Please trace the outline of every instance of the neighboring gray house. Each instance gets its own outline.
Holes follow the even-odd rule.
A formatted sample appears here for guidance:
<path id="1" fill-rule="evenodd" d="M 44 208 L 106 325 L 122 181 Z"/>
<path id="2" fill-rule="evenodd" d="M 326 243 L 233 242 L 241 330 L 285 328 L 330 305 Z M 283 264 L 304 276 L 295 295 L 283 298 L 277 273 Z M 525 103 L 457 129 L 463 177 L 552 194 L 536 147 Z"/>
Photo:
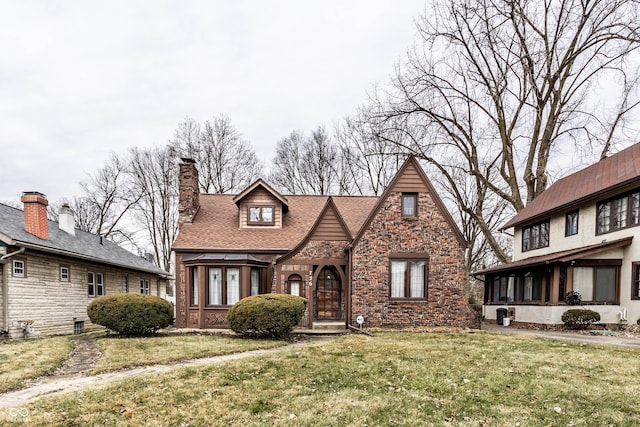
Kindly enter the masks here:
<path id="1" fill-rule="evenodd" d="M 170 274 L 155 265 L 100 236 L 75 229 L 75 223 L 72 211 L 64 205 L 60 212 L 58 223 L 47 219 L 47 199 L 43 194 L 35 192 L 23 193 L 24 211 L 0 203 L 0 332 L 13 338 L 79 333 L 92 327 L 86 312 L 87 305 L 95 297 L 107 294 L 124 292 L 149 294 L 165 297 Z"/>

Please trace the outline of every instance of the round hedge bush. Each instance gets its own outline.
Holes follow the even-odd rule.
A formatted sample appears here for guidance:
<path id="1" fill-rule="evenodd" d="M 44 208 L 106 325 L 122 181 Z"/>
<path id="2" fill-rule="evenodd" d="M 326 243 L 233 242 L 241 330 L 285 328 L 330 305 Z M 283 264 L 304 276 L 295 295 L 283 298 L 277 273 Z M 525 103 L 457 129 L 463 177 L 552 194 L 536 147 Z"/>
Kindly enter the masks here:
<path id="1" fill-rule="evenodd" d="M 287 294 L 262 294 L 243 298 L 230 308 L 227 317 L 229 327 L 238 334 L 245 337 L 260 338 L 285 338 L 300 321 L 306 308 L 307 300 L 301 297 Z"/>
<path id="2" fill-rule="evenodd" d="M 601 317 L 599 313 L 595 311 L 586 309 L 571 309 L 564 312 L 561 319 L 568 328 L 573 329 L 586 329 L 592 324 L 600 321 Z"/>
<path id="3" fill-rule="evenodd" d="M 168 301 L 156 296 L 137 294 L 126 294 L 122 293 L 106 295 L 95 299 L 87 306 L 87 313 L 92 323 L 103 326 L 124 336 L 141 336 L 153 334 L 160 329 L 171 325 L 173 317 L 173 305 Z"/>

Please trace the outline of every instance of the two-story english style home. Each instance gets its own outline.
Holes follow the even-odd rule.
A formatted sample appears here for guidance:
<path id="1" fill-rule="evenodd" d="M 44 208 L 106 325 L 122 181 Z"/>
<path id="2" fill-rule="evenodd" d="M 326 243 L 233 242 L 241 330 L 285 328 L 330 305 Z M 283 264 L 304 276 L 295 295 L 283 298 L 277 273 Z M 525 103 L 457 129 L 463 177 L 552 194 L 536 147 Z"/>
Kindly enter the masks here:
<path id="1" fill-rule="evenodd" d="M 0 333 L 15 339 L 39 336 L 80 333 L 93 328 L 86 312 L 86 307 L 95 297 L 111 293 L 132 292 L 165 296 L 169 273 L 100 236 L 75 229 L 74 213 L 65 205 L 60 211 L 58 223 L 47 219 L 48 201 L 42 193 L 28 192 L 22 195 L 24 211 L 0 203 Z"/>
<path id="2" fill-rule="evenodd" d="M 179 233 L 173 247 L 176 258 L 176 327 L 203 328 L 225 328 L 228 308 L 243 297 L 262 293 L 290 293 L 308 298 L 307 309 L 300 326 L 304 328 L 329 329 L 345 329 L 362 316 L 365 326 L 400 327 L 434 325 L 473 326 L 477 318 L 468 306 L 464 292 L 465 272 L 464 264 L 465 240 L 416 159 L 409 157 L 381 197 L 296 195 L 282 195 L 261 179 L 236 195 L 199 193 L 197 168 L 193 160 L 184 159 L 180 166 L 180 218 Z"/>
<path id="3" fill-rule="evenodd" d="M 506 308 L 511 322 L 555 327 L 562 325 L 561 316 L 569 307 L 564 300 L 569 291 L 579 292 L 585 307 L 599 312 L 603 324 L 635 323 L 640 316 L 640 148 L 639 143 L 560 180 L 553 184 L 504 225 L 502 229 L 513 228 L 513 261 L 479 272 L 485 276 L 485 296 L 484 315 L 486 320 L 496 320 L 498 308 Z"/>

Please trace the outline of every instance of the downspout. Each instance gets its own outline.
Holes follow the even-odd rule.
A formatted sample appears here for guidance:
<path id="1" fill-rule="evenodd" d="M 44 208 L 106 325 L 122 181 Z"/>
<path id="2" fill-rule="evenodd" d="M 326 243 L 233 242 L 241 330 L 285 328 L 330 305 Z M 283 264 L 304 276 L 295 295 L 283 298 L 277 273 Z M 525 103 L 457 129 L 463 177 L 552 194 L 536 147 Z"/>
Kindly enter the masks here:
<path id="1" fill-rule="evenodd" d="M 348 248 L 347 246 L 348 252 L 348 258 L 347 281 L 348 288 L 347 297 L 347 315 L 346 322 L 347 326 L 351 326 L 352 310 L 351 302 L 352 290 L 352 243 L 349 243 Z"/>
<path id="2" fill-rule="evenodd" d="M 3 325 L 2 329 L 8 330 L 9 315 L 8 310 L 8 289 L 9 269 L 5 267 L 3 270 L 3 293 L 2 291 L 3 299 Z M 0 263 L 7 265 L 7 260 L 11 257 L 22 253 L 26 250 L 23 246 L 20 249 L 14 252 L 4 255 L 0 259 Z"/>

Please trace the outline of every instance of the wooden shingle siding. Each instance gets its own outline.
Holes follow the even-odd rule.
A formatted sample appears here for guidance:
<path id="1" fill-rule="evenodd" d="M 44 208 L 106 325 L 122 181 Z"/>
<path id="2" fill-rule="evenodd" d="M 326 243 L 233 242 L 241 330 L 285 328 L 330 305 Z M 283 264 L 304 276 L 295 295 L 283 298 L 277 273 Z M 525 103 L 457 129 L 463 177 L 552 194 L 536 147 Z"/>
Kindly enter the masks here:
<path id="1" fill-rule="evenodd" d="M 330 207 L 326 212 L 324 216 L 318 224 L 314 232 L 311 236 L 311 240 L 328 241 L 351 240 L 350 236 L 347 235 L 342 224 L 338 219 L 338 215 L 334 208 Z"/>
<path id="2" fill-rule="evenodd" d="M 29 274 L 24 278 L 9 277 L 8 305 L 9 309 L 8 327 L 12 338 L 22 338 L 23 334 L 19 321 L 32 320 L 36 336 L 43 336 L 61 334 L 72 334 L 74 330 L 74 321 L 85 321 L 85 331 L 98 328 L 90 322 L 85 309 L 93 298 L 88 296 L 87 275 L 88 271 L 104 274 L 104 294 L 122 293 L 122 276 L 128 276 L 129 293 L 140 293 L 140 279 L 144 278 L 150 280 L 151 294 L 164 297 L 166 289 L 163 280 L 159 282 L 157 276 L 89 263 L 82 263 L 66 258 L 45 255 L 40 253 L 28 252 L 24 254 Z M 66 282 L 60 281 L 59 268 L 61 264 L 70 267 L 70 280 Z"/>
<path id="3" fill-rule="evenodd" d="M 401 192 L 424 192 L 428 191 L 427 187 L 422 179 L 420 174 L 413 165 L 409 164 L 405 170 L 402 176 L 400 176 L 393 190 Z"/>
<path id="4" fill-rule="evenodd" d="M 240 228 L 262 228 L 266 227 L 275 228 L 282 228 L 282 207 L 281 202 L 274 197 L 268 192 L 262 188 L 257 188 L 244 198 L 240 204 L 239 209 L 239 214 Z M 274 224 L 265 226 L 261 225 L 248 225 L 248 207 L 255 205 L 273 206 Z"/>

